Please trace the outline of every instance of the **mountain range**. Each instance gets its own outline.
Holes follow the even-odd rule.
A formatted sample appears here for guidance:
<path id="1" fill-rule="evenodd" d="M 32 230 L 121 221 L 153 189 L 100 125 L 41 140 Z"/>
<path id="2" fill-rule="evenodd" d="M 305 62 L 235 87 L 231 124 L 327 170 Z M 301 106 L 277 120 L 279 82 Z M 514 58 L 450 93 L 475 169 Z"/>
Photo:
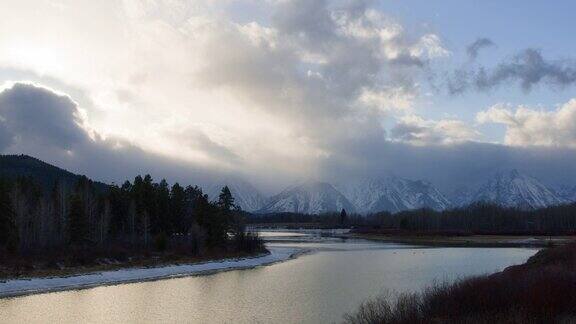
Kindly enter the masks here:
<path id="1" fill-rule="evenodd" d="M 312 214 L 319 214 L 327 212 L 337 212 L 343 209 L 350 213 L 354 212 L 365 214 L 383 211 L 395 212 L 423 208 L 439 210 L 463 206 L 480 201 L 492 203 L 507 207 L 514 207 L 524 209 L 531 209 L 567 203 L 576 201 L 576 186 L 565 186 L 555 190 L 545 185 L 537 179 L 515 170 L 496 173 L 484 183 L 474 188 L 460 188 L 449 199 L 439 190 L 430 183 L 422 180 L 411 180 L 394 176 L 368 178 L 334 185 L 329 183 L 309 181 L 295 186 L 288 187 L 279 193 L 268 198 L 250 183 L 238 177 L 224 177 L 216 181 L 205 191 L 211 200 L 217 200 L 220 190 L 225 186 L 229 187 L 237 205 L 244 210 L 255 213 L 271 213 L 288 212 Z M 49 191 L 57 180 L 73 186 L 81 176 L 59 168 L 32 157 L 24 155 L 0 155 L 0 177 L 32 176 L 40 181 L 43 187 Z M 97 187 L 106 190 L 107 184 L 96 182 Z"/>
<path id="2" fill-rule="evenodd" d="M 211 184 L 205 192 L 211 201 L 217 201 L 221 191 L 224 186 L 228 186 L 235 200 L 235 204 L 243 209 L 243 210 L 252 212 L 258 210 L 263 207 L 267 200 L 265 196 L 257 189 L 252 184 L 237 177 L 224 177 Z"/>
<path id="3" fill-rule="evenodd" d="M 320 182 L 307 182 L 307 183 L 287 189 L 269 199 L 267 203 L 257 212 L 262 213 L 291 212 L 311 214 L 318 214 L 331 211 L 339 211 L 344 209 L 350 212 L 355 212 L 356 208 L 343 194 L 334 188 L 331 184 Z"/>
<path id="4" fill-rule="evenodd" d="M 482 201 L 492 203 L 506 207 L 515 207 L 523 209 L 533 209 L 556 205 L 568 202 L 569 200 L 564 198 L 553 190 L 545 186 L 538 180 L 525 174 L 523 174 L 516 170 L 497 173 L 494 177 L 485 183 L 470 197 L 468 201 L 464 201 L 464 205 L 474 202 Z"/>
<path id="5" fill-rule="evenodd" d="M 363 213 L 382 211 L 398 212 L 404 210 L 424 208 L 429 208 L 437 210 L 442 210 L 450 207 L 450 202 L 442 193 L 428 182 L 419 180 L 415 181 L 392 176 L 382 178 L 363 179 L 352 183 L 344 184 L 339 186 L 344 194 L 356 208 L 358 212 Z"/>
<path id="6" fill-rule="evenodd" d="M 406 210 L 425 208 L 440 210 L 468 205 L 475 202 L 485 202 L 492 203 L 506 207 L 512 207 L 524 209 L 533 209 L 576 201 L 576 187 L 568 187 L 557 191 L 548 187 L 535 178 L 522 173 L 517 170 L 512 170 L 504 172 L 499 172 L 475 189 L 461 188 L 449 199 L 439 190 L 430 183 L 422 180 L 411 180 L 393 176 L 377 178 L 364 179 L 334 186 L 324 182 L 307 182 L 301 185 L 291 187 L 267 199 L 263 199 L 261 194 L 253 190 L 243 193 L 240 201 L 248 200 L 257 202 L 244 209 L 256 213 L 271 213 L 288 212 L 314 214 L 339 211 L 344 208 L 349 212 L 357 212 L 363 214 L 373 213 L 381 211 L 388 211 L 393 213 Z"/>

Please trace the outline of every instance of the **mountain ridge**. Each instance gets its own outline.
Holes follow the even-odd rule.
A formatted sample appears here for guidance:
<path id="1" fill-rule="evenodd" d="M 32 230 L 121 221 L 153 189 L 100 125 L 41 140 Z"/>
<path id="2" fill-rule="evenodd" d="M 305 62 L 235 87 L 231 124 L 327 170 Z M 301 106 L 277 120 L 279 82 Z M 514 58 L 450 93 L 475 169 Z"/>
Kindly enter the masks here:
<path id="1" fill-rule="evenodd" d="M 257 189 L 253 185 L 246 181 L 236 177 L 223 177 L 212 183 L 206 192 L 210 200 L 213 201 L 218 200 L 219 195 L 221 190 L 224 186 L 228 186 L 235 200 L 235 204 L 244 210 L 249 212 L 253 212 L 263 208 L 267 200 L 267 198 Z"/>
<path id="2" fill-rule="evenodd" d="M 249 182 L 237 176 L 225 176 L 212 183 L 206 192 L 211 200 L 217 200 L 220 191 L 226 184 L 230 189 L 239 207 L 246 211 L 256 213 L 271 213 L 288 212 L 316 214 L 330 212 L 338 212 L 343 209 L 350 213 L 370 214 L 383 211 L 394 212 L 424 208 L 443 210 L 455 207 L 461 207 L 478 202 L 492 203 L 505 207 L 531 209 L 552 206 L 576 201 L 576 186 L 566 186 L 553 190 L 536 179 L 517 170 L 499 171 L 474 190 L 460 188 L 449 199 L 431 183 L 423 180 L 410 180 L 392 175 L 376 178 L 366 178 L 336 185 L 319 181 L 308 181 L 299 185 L 291 186 L 268 198 Z M 0 155 L 0 177 L 16 178 L 22 176 L 34 176 L 45 190 L 50 190 L 56 181 L 61 181 L 67 186 L 73 186 L 82 175 L 78 175 L 30 156 L 23 155 Z M 110 186 L 100 182 L 94 183 L 101 190 L 106 190 Z"/>
<path id="3" fill-rule="evenodd" d="M 258 213 L 268 213 L 289 212 L 313 214 L 319 214 L 327 212 L 339 211 L 344 209 L 350 212 L 354 212 L 356 207 L 340 192 L 334 188 L 331 184 L 324 182 L 307 182 L 300 185 L 287 188 L 278 194 L 271 197 L 268 202 Z"/>
<path id="4" fill-rule="evenodd" d="M 393 176 L 388 176 L 380 178 L 363 179 L 354 183 L 340 186 L 342 191 L 362 213 L 370 213 L 382 211 L 397 212 L 405 210 L 424 208 L 430 208 L 436 210 L 443 210 L 448 208 L 452 205 L 449 200 L 436 188 L 431 183 L 421 180 L 411 180 Z"/>
<path id="5" fill-rule="evenodd" d="M 537 179 L 520 172 L 515 169 L 508 171 L 502 171 L 497 173 L 490 179 L 480 186 L 480 187 L 473 195 L 471 199 L 467 204 L 475 202 L 484 202 L 493 203 L 505 207 L 512 207 L 526 209 L 532 209 L 546 207 L 568 202 L 553 191 L 543 184 Z"/>
<path id="6" fill-rule="evenodd" d="M 31 176 L 38 180 L 44 190 L 51 190 L 56 181 L 60 181 L 67 186 L 73 186 L 83 175 L 73 173 L 69 171 L 53 165 L 36 158 L 28 155 L 21 154 L 19 155 L 0 155 L 0 177 L 5 177 L 11 179 L 19 177 L 26 177 Z M 93 181 L 98 190 L 107 190 L 110 185 L 97 181 Z"/>

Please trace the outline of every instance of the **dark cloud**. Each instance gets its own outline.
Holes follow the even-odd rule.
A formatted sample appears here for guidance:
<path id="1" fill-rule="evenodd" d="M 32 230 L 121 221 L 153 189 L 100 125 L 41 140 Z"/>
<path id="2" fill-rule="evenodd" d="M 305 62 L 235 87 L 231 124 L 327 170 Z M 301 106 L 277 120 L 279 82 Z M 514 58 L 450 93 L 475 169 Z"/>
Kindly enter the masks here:
<path id="1" fill-rule="evenodd" d="M 4 150 L 12 144 L 14 140 L 14 135 L 8 128 L 3 120 L 0 120 L 0 151 Z"/>
<path id="2" fill-rule="evenodd" d="M 517 168 L 535 176 L 549 184 L 564 184 L 576 178 L 576 155 L 574 150 L 554 148 L 516 148 L 499 145 L 468 142 L 456 145 L 439 145 L 417 146 L 388 141 L 376 118 L 368 118 L 355 125 L 359 128 L 351 132 L 338 124 L 333 125 L 333 133 L 329 133 L 324 140 L 325 145 L 332 148 L 329 155 L 320 158 L 315 176 L 329 181 L 340 182 L 356 177 L 387 175 L 391 172 L 408 178 L 429 180 L 447 193 L 460 186 L 472 186 L 483 181 L 497 170 L 509 168 Z M 120 182 L 137 174 L 151 173 L 155 178 L 165 177 L 170 181 L 207 185 L 223 173 L 215 169 L 194 165 L 189 162 L 170 159 L 150 153 L 119 139 L 111 138 L 104 139 L 97 135 L 92 138 L 85 132 L 80 136 L 82 130 L 74 113 L 77 108 L 70 108 L 73 103 L 68 97 L 53 93 L 49 90 L 26 84 L 21 84 L 14 88 L 8 89 L 0 93 L 0 102 L 5 102 L 7 97 L 11 98 L 11 110 L 21 106 L 34 111 L 42 108 L 32 106 L 32 102 L 43 106 L 43 102 L 35 100 L 39 96 L 52 103 L 49 107 L 55 110 L 62 125 L 54 125 L 54 119 L 44 124 L 32 114 L 9 114 L 23 119 L 16 122 L 3 115 L 0 125 L 0 148 L 5 153 L 28 154 L 78 173 L 86 174 L 95 179 L 108 182 Z M 250 182 L 257 183 L 274 182 L 271 193 L 287 184 L 286 179 L 280 179 L 267 170 L 250 173 Z M 192 141 L 197 145 L 216 146 L 212 154 L 222 154 L 221 158 L 232 158 L 226 150 L 222 151 L 215 142 L 206 138 Z M 397 130 L 396 136 L 422 131 L 422 127 Z M 29 135 L 26 131 L 27 127 L 21 128 L 27 121 L 40 127 Z M 28 94 L 30 98 L 22 95 L 14 96 L 11 91 Z M 45 137 L 44 142 L 36 142 L 39 136 Z M 63 124 L 74 131 L 63 131 Z M 65 140 L 67 145 L 59 145 L 58 140 Z M 242 175 L 242 171 L 236 170 L 235 175 Z M 0 106 L 0 112 L 4 113 L 4 106 Z M 51 115 L 46 112 L 40 116 Z"/>
<path id="3" fill-rule="evenodd" d="M 477 58 L 480 51 L 481 50 L 488 47 L 494 46 L 495 44 L 493 41 L 487 38 L 478 38 L 478 39 L 467 47 L 467 53 L 469 57 L 473 60 Z"/>
<path id="4" fill-rule="evenodd" d="M 190 129 L 175 135 L 177 141 L 182 143 L 197 151 L 204 153 L 216 161 L 220 161 L 229 164 L 234 164 L 236 165 L 241 162 L 240 157 L 227 147 L 216 142 L 204 133 L 194 129 Z"/>
<path id="5" fill-rule="evenodd" d="M 67 96 L 58 94 L 48 89 L 29 84 L 17 83 L 12 87 L 0 92 L 0 152 L 14 154 L 27 154 L 77 173 L 85 174 L 97 180 L 108 182 L 121 182 L 138 174 L 150 174 L 156 177 L 164 177 L 171 181 L 179 181 L 185 183 L 208 184 L 218 171 L 183 161 L 171 159 L 144 151 L 124 140 L 112 137 L 104 139 L 96 133 L 91 134 L 82 127 L 77 105 Z"/>
<path id="6" fill-rule="evenodd" d="M 390 133 L 391 137 L 395 139 L 407 142 L 411 142 L 417 139 L 415 134 L 420 134 L 426 130 L 426 127 L 420 125 L 407 123 L 399 123 L 393 127 Z"/>
<path id="7" fill-rule="evenodd" d="M 14 133 L 25 134 L 26 139 L 39 143 L 57 146 L 63 149 L 67 149 L 86 140 L 86 133 L 80 126 L 79 112 L 75 104 L 69 97 L 57 95 L 51 91 L 46 89 L 25 84 L 16 84 L 11 88 L 4 91 L 0 97 L 0 115 L 3 119 L 7 129 Z"/>
<path id="8" fill-rule="evenodd" d="M 372 133 L 381 136 L 384 132 L 380 122 L 389 109 L 406 109 L 417 89 L 416 81 L 421 70 L 427 67 L 431 52 L 442 52 L 439 39 L 433 35 L 407 35 L 399 25 L 371 7 L 369 1 L 316 1 L 294 0 L 275 3 L 275 13 L 267 29 L 274 32 L 264 33 L 261 26 L 251 29 L 252 33 L 247 37 L 246 33 L 234 26 L 213 33 L 204 53 L 207 63 L 205 68 L 197 76 L 207 87 L 220 87 L 233 92 L 241 100 L 245 100 L 248 106 L 272 114 L 289 127 L 299 140 L 316 151 L 329 154 L 342 136 L 355 137 L 364 126 L 360 124 L 366 117 L 376 122 L 369 124 Z M 371 95 L 383 100 L 372 100 L 373 105 L 367 109 L 367 104 L 360 100 Z"/>
<path id="9" fill-rule="evenodd" d="M 337 182 L 347 181 L 357 177 L 378 177 L 392 173 L 407 178 L 428 180 L 447 194 L 452 193 L 456 188 L 463 187 L 473 188 L 484 182 L 496 172 L 515 168 L 534 176 L 549 185 L 573 184 L 576 180 L 576 150 L 553 147 L 513 147 L 495 144 L 472 142 L 465 142 L 453 145 L 438 145 L 416 146 L 371 137 L 341 143 L 339 153 L 324 159 L 320 168 L 324 178 Z"/>
<path id="10" fill-rule="evenodd" d="M 461 69 L 456 71 L 447 78 L 448 91 L 452 94 L 458 94 L 472 89 L 482 91 L 489 90 L 510 82 L 518 82 L 524 91 L 529 91 L 535 86 L 539 84 L 544 83 L 554 87 L 565 87 L 576 83 L 576 62 L 565 60 L 548 60 L 544 58 L 539 50 L 533 49 L 526 49 L 514 56 L 509 60 L 498 65 L 491 69 L 485 67 L 481 67 L 477 69 Z"/>
<path id="11" fill-rule="evenodd" d="M 393 64 L 397 65 L 404 66 L 425 67 L 427 64 L 427 62 L 419 57 L 408 53 L 401 53 L 401 54 L 397 56 L 397 57 L 390 60 L 390 63 Z"/>

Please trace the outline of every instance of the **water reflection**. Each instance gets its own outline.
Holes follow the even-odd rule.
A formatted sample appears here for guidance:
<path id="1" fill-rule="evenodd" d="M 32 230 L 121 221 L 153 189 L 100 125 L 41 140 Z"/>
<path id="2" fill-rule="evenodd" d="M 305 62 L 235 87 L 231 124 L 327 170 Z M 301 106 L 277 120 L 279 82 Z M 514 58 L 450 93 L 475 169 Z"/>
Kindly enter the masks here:
<path id="1" fill-rule="evenodd" d="M 451 280 L 463 276 L 493 272 L 512 264 L 521 263 L 533 254 L 536 250 L 519 248 L 423 248 L 358 240 L 342 240 L 304 233 L 267 233 L 262 235 L 272 240 L 281 238 L 282 242 L 268 243 L 274 246 L 294 246 L 310 249 L 314 252 L 286 262 L 249 270 L 233 271 L 206 276 L 182 278 L 143 283 L 129 284 L 0 300 L 0 323 L 47 323 L 51 322 L 78 323 L 255 323 L 300 323 L 339 322 L 345 312 L 353 311 L 363 299 L 388 291 L 409 291 L 418 289 L 436 280 Z"/>

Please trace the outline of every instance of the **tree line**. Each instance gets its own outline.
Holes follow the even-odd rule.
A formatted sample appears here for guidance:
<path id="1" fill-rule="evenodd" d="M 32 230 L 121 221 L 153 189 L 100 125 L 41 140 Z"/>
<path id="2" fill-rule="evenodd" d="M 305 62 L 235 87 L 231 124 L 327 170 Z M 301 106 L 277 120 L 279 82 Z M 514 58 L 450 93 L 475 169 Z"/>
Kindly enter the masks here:
<path id="1" fill-rule="evenodd" d="M 15 179 L 0 179 L 0 252 L 12 254 L 30 254 L 49 251 L 63 251 L 67 248 L 104 250 L 113 246 L 144 250 L 162 250 L 174 248 L 194 254 L 201 254 L 208 250 L 217 249 L 252 252 L 264 249 L 262 241 L 255 235 L 244 230 L 245 213 L 235 206 L 233 197 L 228 187 L 223 188 L 217 200 L 212 202 L 199 186 L 182 186 L 176 183 L 170 187 L 165 180 L 155 183 L 150 175 L 136 177 L 133 182 L 126 181 L 122 186 L 112 185 L 103 191 L 86 177 L 82 177 L 72 186 L 56 181 L 51 189 L 43 188 L 33 177 L 19 177 Z"/>
<path id="2" fill-rule="evenodd" d="M 464 234 L 482 233 L 489 234 L 532 234 L 551 235 L 572 234 L 576 233 L 576 203 L 548 207 L 530 210 L 504 207 L 484 202 L 478 202 L 467 206 L 441 211 L 426 209 L 411 210 L 394 213 L 384 211 L 367 215 L 348 214 L 344 211 L 317 215 L 311 215 L 296 213 L 279 213 L 260 215 L 256 215 L 250 219 L 251 223 L 264 225 L 278 223 L 296 225 L 300 224 L 311 224 L 324 227 L 355 227 L 376 230 L 394 230 L 412 232 L 430 232 Z"/>
<path id="3" fill-rule="evenodd" d="M 552 235 L 571 234 L 576 233 L 576 203 L 552 206 L 544 208 L 530 210 L 515 208 L 504 207 L 484 202 L 478 202 L 465 207 L 441 211 L 437 211 L 429 209 L 423 209 L 401 212 L 393 214 L 384 212 L 368 216 L 367 224 L 379 228 L 395 229 L 416 232 L 458 232 L 476 234 L 531 234 Z"/>

